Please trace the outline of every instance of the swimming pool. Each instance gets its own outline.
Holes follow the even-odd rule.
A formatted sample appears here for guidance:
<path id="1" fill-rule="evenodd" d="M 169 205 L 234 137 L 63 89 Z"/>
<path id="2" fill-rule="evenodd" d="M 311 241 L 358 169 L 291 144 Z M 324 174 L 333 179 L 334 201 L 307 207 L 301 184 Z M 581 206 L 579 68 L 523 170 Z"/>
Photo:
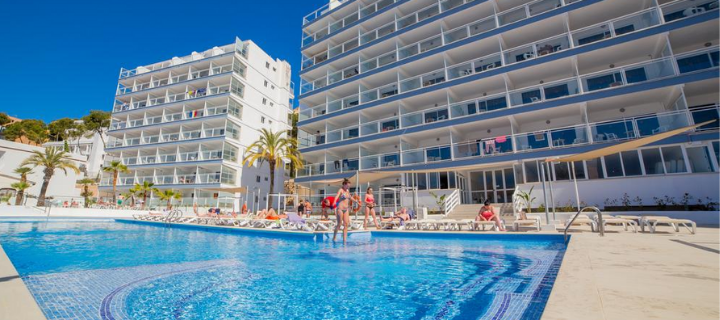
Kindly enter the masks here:
<path id="1" fill-rule="evenodd" d="M 481 235 L 466 237 L 443 234 L 435 236 L 402 234 L 364 233 L 352 234 L 346 246 L 322 238 L 240 232 L 218 232 L 107 220 L 65 220 L 19 221 L 0 220 L 0 243 L 42 309 L 49 319 L 436 319 L 540 319 L 565 251 L 562 237 L 546 236 Z"/>

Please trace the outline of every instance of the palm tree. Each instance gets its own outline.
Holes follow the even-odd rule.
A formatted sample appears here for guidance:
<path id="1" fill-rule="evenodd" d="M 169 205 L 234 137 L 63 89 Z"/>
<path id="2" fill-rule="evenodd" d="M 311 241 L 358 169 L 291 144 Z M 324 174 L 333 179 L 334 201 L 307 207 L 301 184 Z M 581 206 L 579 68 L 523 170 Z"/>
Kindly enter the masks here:
<path id="1" fill-rule="evenodd" d="M 22 166 L 15 169 L 14 172 L 15 173 L 20 175 L 20 182 L 23 183 L 28 183 L 28 188 L 31 186 L 27 181 L 27 175 L 32 174 L 32 168 Z M 24 188 L 20 190 L 19 189 L 16 195 L 16 205 L 20 205 L 24 196 L 24 192 L 26 188 Z"/>
<path id="2" fill-rule="evenodd" d="M 70 169 L 76 173 L 80 172 L 79 170 L 70 157 L 65 151 L 49 147 L 45 149 L 44 153 L 40 151 L 32 151 L 33 155 L 28 158 L 21 163 L 21 166 L 30 165 L 34 167 L 42 166 L 46 168 L 42 170 L 44 174 L 40 193 L 38 199 L 37 206 L 45 206 L 45 195 L 51 179 L 56 169 L 61 169 L 67 176 L 67 170 Z"/>
<path id="3" fill-rule="evenodd" d="M 24 195 L 24 191 L 32 186 L 29 183 L 22 181 L 14 183 L 10 186 L 17 191 L 16 196 L 16 200 L 15 205 L 22 205 L 23 195 Z"/>
<path id="4" fill-rule="evenodd" d="M 171 203 L 173 199 L 179 200 L 182 196 L 182 193 L 178 191 L 178 192 L 175 191 L 171 189 L 167 189 L 159 193 L 158 196 L 161 200 L 166 200 L 167 202 L 167 208 L 169 211 L 172 207 L 172 203 Z"/>
<path id="5" fill-rule="evenodd" d="M 301 154 L 293 147 L 297 145 L 295 138 L 284 136 L 284 132 L 276 132 L 274 133 L 267 129 L 262 128 L 261 135 L 258 140 L 252 143 L 247 149 L 246 154 L 243 160 L 244 165 L 251 166 L 257 162 L 259 166 L 264 162 L 268 162 L 270 173 L 270 186 L 269 193 L 272 194 L 274 190 L 275 174 L 275 169 L 282 167 L 285 161 L 288 161 L 298 169 L 302 169 L 303 166 Z"/>
<path id="6" fill-rule="evenodd" d="M 136 197 L 139 193 L 139 188 L 138 190 L 139 185 L 137 183 L 136 185 L 132 187 L 126 192 L 121 195 L 125 196 L 123 197 L 127 199 L 129 198 L 131 201 L 131 207 L 135 207 L 135 199 Z"/>
<path id="7" fill-rule="evenodd" d="M 159 189 L 158 189 L 154 187 L 154 183 L 148 181 L 144 181 L 142 185 L 140 184 L 136 184 L 133 188 L 137 190 L 138 194 L 142 195 L 143 198 L 142 207 L 144 209 L 146 205 L 147 201 L 147 197 L 148 197 L 150 193 L 160 193 Z"/>
<path id="8" fill-rule="evenodd" d="M 113 193 L 112 197 L 113 205 L 117 205 L 117 197 L 116 199 L 117 191 L 117 182 L 119 173 L 128 173 L 129 171 L 126 165 L 119 161 L 111 161 L 110 165 L 103 168 L 103 172 L 111 172 L 113 175 L 113 179 L 112 183 L 113 189 Z"/>
<path id="9" fill-rule="evenodd" d="M 96 184 L 96 180 L 88 178 L 83 178 L 85 179 L 78 180 L 77 183 L 83 185 L 83 191 L 81 194 L 84 198 L 85 205 L 84 203 L 85 208 L 88 208 L 90 204 L 90 199 L 93 195 L 93 194 L 89 189 L 90 186 Z"/>

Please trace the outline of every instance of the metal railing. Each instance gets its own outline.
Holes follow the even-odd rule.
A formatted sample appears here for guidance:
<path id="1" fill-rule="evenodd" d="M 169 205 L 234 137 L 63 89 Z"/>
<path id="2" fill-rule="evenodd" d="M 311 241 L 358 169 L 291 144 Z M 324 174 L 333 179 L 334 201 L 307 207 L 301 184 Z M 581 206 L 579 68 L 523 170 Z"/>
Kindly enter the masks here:
<path id="1" fill-rule="evenodd" d="M 564 241 L 567 245 L 568 239 L 568 231 L 572 224 L 581 213 L 589 209 L 597 213 L 598 218 L 597 225 L 600 236 L 604 236 L 604 227 L 602 217 L 602 213 L 600 209 L 596 207 L 590 206 L 592 207 L 585 207 L 579 210 L 567 224 L 567 225 L 564 229 Z"/>

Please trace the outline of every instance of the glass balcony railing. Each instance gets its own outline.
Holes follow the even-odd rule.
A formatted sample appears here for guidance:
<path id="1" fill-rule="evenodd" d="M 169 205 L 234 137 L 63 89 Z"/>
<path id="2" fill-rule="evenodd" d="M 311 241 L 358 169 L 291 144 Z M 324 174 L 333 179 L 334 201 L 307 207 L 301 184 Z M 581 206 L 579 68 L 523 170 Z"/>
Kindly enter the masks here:
<path id="1" fill-rule="evenodd" d="M 651 8 L 642 11 L 573 31 L 512 48 L 472 61 L 461 63 L 448 70 L 448 79 L 454 79 L 502 66 L 511 64 L 524 61 L 602 40 L 612 38 L 661 24 L 658 8 Z M 322 88 L 328 85 L 416 55 L 420 53 L 495 29 L 498 26 L 494 17 L 488 17 L 461 27 L 440 33 L 436 35 L 365 61 L 361 61 L 359 65 L 355 65 L 313 81 L 301 80 L 301 94 L 308 93 Z M 351 73 L 346 77 L 341 73 Z M 571 34 L 573 41 L 572 45 L 570 41 Z"/>
<path id="2" fill-rule="evenodd" d="M 391 33 L 401 30 L 466 3 L 472 2 L 474 0 L 443 0 L 420 9 L 405 16 L 399 17 L 388 23 L 375 29 L 362 33 L 359 37 L 352 40 L 352 45 L 345 45 L 333 47 L 312 57 L 303 58 L 302 68 L 305 69 L 362 45 L 369 43 Z M 479 20 L 464 26 L 445 32 L 441 32 L 438 37 L 444 38 L 444 45 L 491 30 L 495 28 L 529 18 L 563 6 L 563 2 L 559 0 L 537 0 Z M 308 45 L 333 33 L 336 29 L 331 30 L 329 24 L 328 29 L 324 29 L 303 38 L 303 46 Z M 418 48 L 407 48 L 404 58 L 423 52 Z M 570 1 L 565 1 L 565 5 L 570 4 Z"/>
<path id="3" fill-rule="evenodd" d="M 370 170 L 380 168 L 421 164 L 478 157 L 492 156 L 501 154 L 527 152 L 537 150 L 563 148 L 581 145 L 614 142 L 636 139 L 712 120 L 720 120 L 720 106 L 712 105 L 683 110 L 577 125 L 533 132 L 487 138 L 444 145 L 405 150 L 399 152 L 361 157 L 359 170 Z M 306 164 L 307 170 L 299 172 L 299 176 L 321 175 L 328 173 L 352 171 L 356 170 L 355 163 L 347 164 L 339 160 L 327 163 L 327 171 L 323 164 Z M 696 131 L 718 130 L 719 126 L 717 121 L 697 128 Z"/>
<path id="4" fill-rule="evenodd" d="M 247 45 L 244 43 L 236 41 L 236 43 L 220 47 L 216 47 L 205 51 L 201 53 L 196 52 L 190 55 L 161 62 L 146 66 L 139 67 L 134 69 L 127 69 L 121 68 L 119 79 L 127 78 L 142 74 L 160 70 L 212 57 L 227 54 L 232 52 L 236 52 L 247 59 Z"/>
<path id="5" fill-rule="evenodd" d="M 312 57 L 304 58 L 302 62 L 302 69 L 307 68 L 360 46 L 374 41 L 394 32 L 404 29 L 442 13 L 475 0 L 441 0 L 402 17 L 398 17 L 394 20 L 377 28 L 364 32 L 358 37 L 351 40 L 341 45 L 335 46 Z M 324 38 L 338 30 L 337 26 L 338 21 L 333 24 L 329 24 L 327 29 L 323 29 L 309 35 L 305 35 L 302 42 L 302 46 L 306 46 Z M 398 0 L 380 0 L 388 5 Z M 494 20 L 494 17 L 488 17 Z M 344 26 L 348 23 L 342 23 Z"/>
<path id="6" fill-rule="evenodd" d="M 719 67 L 718 59 L 719 47 L 715 46 L 664 58 L 647 61 L 593 73 L 555 81 L 535 86 L 518 89 L 481 98 L 451 104 L 450 107 L 443 106 L 406 114 L 400 116 L 399 129 L 432 122 L 439 121 L 507 108 L 509 103 L 509 107 L 517 107 L 585 93 L 649 81 L 656 80 L 684 73 L 711 69 Z M 368 91 L 361 94 L 361 102 L 365 103 L 376 100 L 378 96 L 397 94 L 392 87 L 386 87 L 380 89 Z M 331 142 L 344 140 L 341 133 L 335 133 L 326 142 Z M 366 128 L 360 131 L 360 136 L 378 133 L 370 128 Z M 412 79 L 433 79 L 428 74 Z M 677 63 L 679 71 L 675 71 L 674 63 Z"/>
<path id="7" fill-rule="evenodd" d="M 674 21 L 710 11 L 718 9 L 718 0 L 679 0 L 662 5 L 662 11 L 665 21 L 668 22 Z"/>
<path id="8" fill-rule="evenodd" d="M 127 102 L 129 103 L 117 101 L 113 109 L 113 112 L 117 112 L 126 111 L 159 105 L 170 103 L 173 103 L 185 100 L 199 98 L 209 96 L 222 94 L 230 92 L 230 84 L 226 85 L 203 88 L 189 90 L 185 92 L 176 93 L 168 91 L 163 96 L 155 97 L 147 100 Z"/>
<path id="9" fill-rule="evenodd" d="M 174 76 L 163 79 L 159 79 L 144 83 L 135 84 L 134 86 L 125 86 L 119 83 L 116 94 L 120 95 L 152 89 L 166 86 L 177 83 L 216 75 L 233 71 L 233 63 L 220 66 L 216 66 L 201 70 L 190 70 L 189 75 Z"/>

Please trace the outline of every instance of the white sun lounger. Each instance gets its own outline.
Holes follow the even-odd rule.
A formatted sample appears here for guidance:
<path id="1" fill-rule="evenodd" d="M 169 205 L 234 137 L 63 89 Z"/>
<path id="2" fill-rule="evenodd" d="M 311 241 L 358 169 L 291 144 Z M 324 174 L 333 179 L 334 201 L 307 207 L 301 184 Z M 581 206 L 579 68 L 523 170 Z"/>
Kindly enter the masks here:
<path id="1" fill-rule="evenodd" d="M 603 224 L 603 228 L 605 231 L 605 226 L 610 225 L 619 225 L 623 226 L 624 230 L 628 232 L 628 226 L 632 227 L 633 232 L 637 234 L 637 224 L 635 221 L 628 219 L 603 214 L 603 218 L 602 220 Z M 596 224 L 598 219 L 595 216 Z"/>
<path id="2" fill-rule="evenodd" d="M 572 221 L 572 225 L 575 226 L 589 225 L 591 227 L 591 231 L 593 232 L 597 229 L 597 225 L 595 220 L 590 218 L 586 215 L 578 215 L 576 219 Z M 567 229 L 572 219 L 567 219 L 564 225 Z"/>
<path id="3" fill-rule="evenodd" d="M 686 228 L 691 234 L 696 234 L 696 224 L 694 221 L 687 219 L 676 219 L 664 216 L 643 216 L 641 220 L 641 230 L 644 231 L 645 227 L 648 227 L 651 233 L 655 233 L 657 225 L 667 225 L 672 226 L 675 232 L 679 232 L 679 227 L 682 226 Z"/>
<path id="4" fill-rule="evenodd" d="M 515 231 L 519 231 L 521 227 L 528 226 L 532 227 L 537 230 L 535 231 L 540 231 L 541 220 L 540 217 L 535 216 L 537 217 L 527 217 L 527 219 L 518 219 L 513 222 L 513 227 Z"/>

